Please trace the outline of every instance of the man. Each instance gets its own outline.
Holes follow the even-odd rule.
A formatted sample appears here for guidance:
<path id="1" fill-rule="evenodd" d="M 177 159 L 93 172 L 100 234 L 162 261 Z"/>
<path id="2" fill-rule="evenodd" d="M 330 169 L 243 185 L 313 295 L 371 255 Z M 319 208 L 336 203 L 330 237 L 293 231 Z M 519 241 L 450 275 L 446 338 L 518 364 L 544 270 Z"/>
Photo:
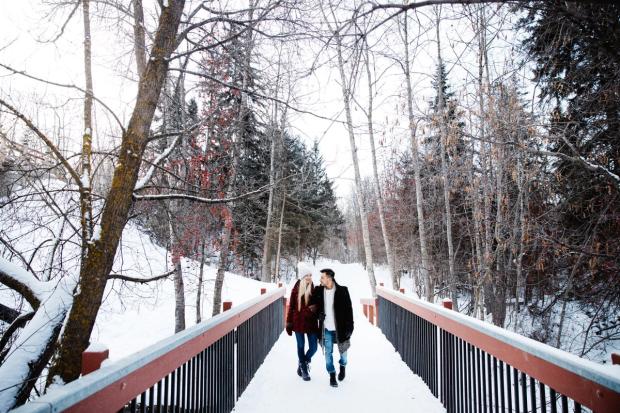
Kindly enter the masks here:
<path id="1" fill-rule="evenodd" d="M 347 364 L 347 350 L 350 344 L 349 340 L 352 334 L 354 327 L 352 305 L 347 287 L 337 284 L 334 278 L 335 274 L 331 268 L 321 270 L 320 286 L 312 293 L 311 304 L 319 316 L 320 323 L 319 328 L 319 338 L 323 344 L 325 353 L 326 368 L 330 376 L 330 385 L 337 388 L 336 371 L 333 360 L 333 346 L 335 342 L 338 346 L 340 355 L 338 380 L 342 381 L 345 377 L 345 368 Z"/>

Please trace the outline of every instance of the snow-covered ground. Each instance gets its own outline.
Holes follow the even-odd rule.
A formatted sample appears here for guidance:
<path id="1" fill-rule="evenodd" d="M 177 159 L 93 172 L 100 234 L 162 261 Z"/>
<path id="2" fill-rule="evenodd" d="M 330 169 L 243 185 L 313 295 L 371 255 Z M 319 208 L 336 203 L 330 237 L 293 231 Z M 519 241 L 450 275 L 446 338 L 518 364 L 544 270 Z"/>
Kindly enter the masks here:
<path id="1" fill-rule="evenodd" d="M 354 309 L 355 327 L 348 355 L 347 377 L 337 388 L 330 388 L 323 355 L 320 348 L 312 360 L 311 381 L 305 382 L 296 375 L 297 361 L 295 339 L 283 332 L 273 348 L 233 410 L 240 413 L 279 412 L 295 411 L 299 413 L 323 411 L 390 412 L 413 411 L 429 413 L 446 411 L 439 401 L 434 397 L 424 382 L 409 369 L 377 327 L 371 325 L 363 316 L 359 299 L 370 297 L 370 289 L 367 275 L 361 265 L 322 261 L 317 263 L 316 283 L 320 268 L 329 267 L 335 271 L 337 282 L 349 288 Z M 335 349 L 335 361 L 338 353 Z"/>

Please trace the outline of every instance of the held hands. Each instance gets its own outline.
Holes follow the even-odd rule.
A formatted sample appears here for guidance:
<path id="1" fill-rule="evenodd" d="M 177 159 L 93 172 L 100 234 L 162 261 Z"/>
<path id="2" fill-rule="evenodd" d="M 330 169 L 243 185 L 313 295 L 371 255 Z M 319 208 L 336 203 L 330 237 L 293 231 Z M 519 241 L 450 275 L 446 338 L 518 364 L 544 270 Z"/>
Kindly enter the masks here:
<path id="1" fill-rule="evenodd" d="M 289 336 L 292 336 L 292 332 L 293 324 L 289 322 L 287 323 L 286 324 L 286 331 Z"/>

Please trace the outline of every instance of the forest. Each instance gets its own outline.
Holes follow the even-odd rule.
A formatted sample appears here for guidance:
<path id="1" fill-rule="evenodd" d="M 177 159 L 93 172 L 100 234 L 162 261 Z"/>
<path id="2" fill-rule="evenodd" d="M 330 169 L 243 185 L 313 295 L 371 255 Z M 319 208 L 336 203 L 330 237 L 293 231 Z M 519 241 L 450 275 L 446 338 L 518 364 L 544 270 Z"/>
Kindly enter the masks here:
<path id="1" fill-rule="evenodd" d="M 0 117 L 0 412 L 18 406 L 53 386 L 79 378 L 82 352 L 88 347 L 99 311 L 108 294 L 132 294 L 132 285 L 175 283 L 175 333 L 185 329 L 190 297 L 195 300 L 195 322 L 220 314 L 225 271 L 270 283 L 294 280 L 297 262 L 323 259 L 363 263 L 374 293 L 376 268 L 388 270 L 393 290 L 408 282 L 417 296 L 433 303 L 449 297 L 459 311 L 589 359 L 609 364 L 609 354 L 620 346 L 620 6 L 601 2 L 442 0 L 392 2 L 344 0 L 246 0 L 233 2 L 185 0 L 33 0 L 0 8 Z M 124 231 L 132 224 L 166 251 L 168 261 L 165 273 L 129 269 L 122 253 Z M 211 308 L 201 314 L 205 265 L 217 268 Z M 182 260 L 195 260 L 201 270 L 187 273 Z"/>

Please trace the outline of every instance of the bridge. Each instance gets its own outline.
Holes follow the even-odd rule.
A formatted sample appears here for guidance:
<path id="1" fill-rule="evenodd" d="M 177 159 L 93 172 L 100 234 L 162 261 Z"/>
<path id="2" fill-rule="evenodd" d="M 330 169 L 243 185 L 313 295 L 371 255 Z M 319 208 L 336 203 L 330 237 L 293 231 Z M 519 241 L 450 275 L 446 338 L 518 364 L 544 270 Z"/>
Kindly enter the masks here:
<path id="1" fill-rule="evenodd" d="M 286 301 L 286 288 L 275 288 L 247 302 L 151 346 L 136 354 L 103 367 L 14 410 L 13 413 L 40 412 L 208 412 L 349 411 L 388 412 L 413 411 L 423 413 L 443 412 L 486 413 L 511 412 L 581 412 L 620 413 L 620 374 L 613 370 L 435 304 L 431 304 L 382 287 L 377 287 L 377 299 L 368 298 L 368 289 L 355 287 L 369 284 L 363 273 L 357 277 L 337 278 L 343 285 L 348 285 L 355 305 L 355 329 L 350 350 L 346 379 L 336 390 L 330 387 L 320 351 L 313 359 L 310 382 L 303 382 L 296 374 L 296 355 L 294 339 L 283 333 Z"/>

